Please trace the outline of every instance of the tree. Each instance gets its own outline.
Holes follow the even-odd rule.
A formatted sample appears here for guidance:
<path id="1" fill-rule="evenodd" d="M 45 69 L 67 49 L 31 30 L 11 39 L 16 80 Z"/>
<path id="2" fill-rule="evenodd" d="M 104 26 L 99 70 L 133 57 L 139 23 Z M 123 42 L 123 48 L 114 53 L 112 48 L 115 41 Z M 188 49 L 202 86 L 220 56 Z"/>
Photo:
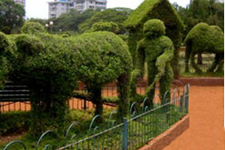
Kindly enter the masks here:
<path id="1" fill-rule="evenodd" d="M 124 20 L 126 20 L 128 16 L 129 16 L 132 11 L 131 9 L 127 8 L 114 8 L 110 9 L 107 9 L 101 12 L 99 12 L 94 15 L 90 18 L 88 19 L 83 23 L 79 25 L 79 32 L 83 33 L 84 32 L 90 30 L 93 24 L 97 22 L 113 22 L 117 24 L 118 24 L 119 28 L 119 33 L 121 33 L 125 32 L 125 30 L 122 24 L 123 24 Z"/>
<path id="2" fill-rule="evenodd" d="M 78 12 L 76 9 L 72 9 L 67 13 L 65 13 L 61 15 L 57 18 L 51 19 L 48 20 L 48 22 L 52 21 L 54 22 L 53 31 L 57 32 L 60 31 L 78 31 L 78 28 L 79 24 L 83 23 L 84 21 L 94 15 L 99 10 L 95 10 L 89 9 L 87 10 L 82 13 Z"/>
<path id="3" fill-rule="evenodd" d="M 4 32 L 5 33 L 10 34 L 12 31 L 14 29 L 22 26 L 24 21 L 25 12 L 22 5 L 18 4 L 17 4 L 12 0 L 0 0 L 0 9 L 1 7 L 0 14 L 0 22 L 1 22 L 0 26 L 0 30 Z"/>

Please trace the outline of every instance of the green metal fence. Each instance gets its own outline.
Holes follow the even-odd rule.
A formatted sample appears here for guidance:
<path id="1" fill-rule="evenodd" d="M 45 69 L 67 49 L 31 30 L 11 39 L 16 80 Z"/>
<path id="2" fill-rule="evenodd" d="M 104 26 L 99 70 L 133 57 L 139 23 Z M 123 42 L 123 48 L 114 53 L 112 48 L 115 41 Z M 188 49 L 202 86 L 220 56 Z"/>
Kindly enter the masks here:
<path id="1" fill-rule="evenodd" d="M 79 123 L 77 122 L 72 123 L 65 132 L 64 137 L 57 137 L 57 135 L 53 130 L 49 130 L 42 134 L 37 143 L 34 147 L 28 149 L 45 150 L 53 149 L 66 150 L 131 150 L 135 150 L 139 148 L 144 146 L 147 142 L 157 136 L 171 127 L 175 123 L 188 113 L 189 95 L 189 85 L 185 85 L 181 93 L 175 88 L 172 93 L 172 99 L 166 103 L 162 105 L 156 104 L 153 109 L 149 110 L 149 107 L 144 105 L 148 98 L 143 99 L 143 104 L 139 105 L 135 102 L 131 104 L 130 111 L 130 115 L 126 118 L 120 119 L 116 118 L 116 112 L 115 110 L 111 112 L 108 118 L 101 118 L 101 116 L 97 115 L 93 118 L 88 129 L 84 133 L 79 133 L 73 132 L 72 128 L 73 129 L 79 126 Z M 28 146 L 21 141 L 16 140 L 9 143 L 3 150 L 8 150 L 16 148 L 23 150 L 27 150 Z M 54 139 L 49 142 L 46 140 L 46 137 Z M 165 98 L 168 93 L 165 93 L 164 99 Z"/>

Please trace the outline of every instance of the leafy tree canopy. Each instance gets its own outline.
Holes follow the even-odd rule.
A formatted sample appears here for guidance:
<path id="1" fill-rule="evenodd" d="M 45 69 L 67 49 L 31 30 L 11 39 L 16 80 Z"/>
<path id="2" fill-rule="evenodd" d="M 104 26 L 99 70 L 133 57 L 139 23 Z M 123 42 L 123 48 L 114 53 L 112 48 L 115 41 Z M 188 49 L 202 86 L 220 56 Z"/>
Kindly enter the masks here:
<path id="1" fill-rule="evenodd" d="M 92 25 L 97 22 L 113 22 L 119 25 L 120 31 L 118 32 L 124 32 L 124 29 L 122 24 L 127 18 L 130 14 L 132 11 L 131 9 L 127 8 L 110 8 L 112 9 L 107 9 L 101 12 L 99 12 L 94 15 L 90 18 L 88 19 L 83 23 L 79 25 L 79 31 L 82 32 L 89 31 L 87 30 L 91 29 Z"/>
<path id="2" fill-rule="evenodd" d="M 57 32 L 60 31 L 64 32 L 65 31 L 78 31 L 78 25 L 82 23 L 87 19 L 94 15 L 97 12 L 99 12 L 99 10 L 95 10 L 89 9 L 85 11 L 82 13 L 78 12 L 76 9 L 72 9 L 67 13 L 65 13 L 61 15 L 57 18 L 47 20 L 46 24 L 47 23 L 51 21 L 55 22 L 54 23 L 53 27 L 53 31 Z"/>
<path id="3" fill-rule="evenodd" d="M 22 5 L 18 4 L 17 4 L 12 0 L 0 0 L 0 9 L 1 7 L 0 14 L 0 30 L 4 32 L 5 33 L 10 34 L 13 29 L 17 28 L 22 26 L 24 21 L 25 12 Z"/>

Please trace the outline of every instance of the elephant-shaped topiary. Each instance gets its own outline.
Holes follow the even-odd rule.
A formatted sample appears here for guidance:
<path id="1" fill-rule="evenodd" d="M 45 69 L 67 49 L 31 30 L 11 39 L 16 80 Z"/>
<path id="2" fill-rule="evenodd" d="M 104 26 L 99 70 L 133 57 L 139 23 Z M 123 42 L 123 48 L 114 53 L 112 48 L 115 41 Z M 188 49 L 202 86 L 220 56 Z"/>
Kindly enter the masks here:
<path id="1" fill-rule="evenodd" d="M 46 34 L 44 30 L 42 33 L 32 29 L 32 24 L 27 24 L 25 28 L 30 29 L 23 32 L 28 34 L 13 35 L 9 38 L 14 42 L 16 56 L 17 56 L 13 62 L 13 70 L 11 73 L 10 79 L 15 80 L 28 86 L 31 90 L 31 95 L 32 115 L 33 123 L 30 128 L 33 137 L 37 137 L 50 126 L 59 127 L 63 129 L 64 122 L 66 121 L 66 111 L 68 107 L 66 102 L 75 94 L 74 91 L 77 85 L 78 80 L 82 81 L 87 85 L 89 94 L 87 97 L 96 105 L 96 109 L 95 114 L 102 114 L 103 108 L 103 103 L 101 95 L 102 86 L 107 83 L 114 81 L 118 81 L 119 104 L 118 111 L 121 118 L 128 114 L 129 100 L 129 84 L 130 72 L 132 68 L 132 59 L 126 44 L 120 37 L 111 32 L 97 32 L 89 33 L 74 37 L 62 38 L 61 36 Z M 63 131 L 59 130 L 60 134 Z"/>
<path id="2" fill-rule="evenodd" d="M 210 26 L 208 24 L 204 23 L 199 23 L 190 30 L 184 41 L 186 45 L 185 62 L 185 72 L 189 72 L 189 68 L 188 63 L 190 58 L 191 60 L 191 64 L 197 73 L 202 73 L 202 71 L 195 62 L 194 59 L 195 55 L 201 53 L 213 53 L 215 54 L 215 58 L 213 63 L 211 67 L 209 68 L 208 68 L 207 72 L 218 72 L 222 71 L 223 67 L 224 53 L 224 36 L 223 32 L 219 27 L 214 25 Z"/>
<path id="3" fill-rule="evenodd" d="M 126 43 L 118 36 L 111 32 L 101 31 L 97 32 L 93 32 L 74 37 L 70 37 L 72 49 L 77 55 L 78 65 L 76 72 L 78 79 L 84 82 L 87 86 L 90 97 L 92 101 L 96 106 L 96 110 L 95 114 L 102 114 L 103 102 L 101 96 L 101 90 L 103 86 L 108 83 L 112 82 L 116 80 L 117 81 L 119 97 L 119 108 L 118 112 L 120 113 L 120 117 L 125 117 L 128 113 L 129 103 L 128 99 L 129 95 L 129 86 L 130 74 L 132 67 L 132 59 Z"/>
<path id="4" fill-rule="evenodd" d="M 133 85 L 135 78 L 143 76 L 144 72 L 144 64 L 146 60 L 148 67 L 147 71 L 148 73 L 148 87 L 146 93 L 149 99 L 149 104 L 150 108 L 153 108 L 153 100 L 155 93 L 155 84 L 158 80 L 160 83 L 160 94 L 161 98 L 163 98 L 166 91 L 170 92 L 170 85 L 173 79 L 173 71 L 170 65 L 171 60 L 173 59 L 174 53 L 174 47 L 172 42 L 167 36 L 163 36 L 165 35 L 165 29 L 166 29 L 164 24 L 161 20 L 155 19 L 151 19 L 146 22 L 143 27 L 144 37 L 142 40 L 140 40 L 137 46 L 137 64 L 136 68 L 132 73 L 132 82 L 131 86 Z M 167 95 L 167 100 L 171 99 L 170 98 L 170 94 Z M 166 103 L 166 101 L 162 101 L 162 104 Z"/>

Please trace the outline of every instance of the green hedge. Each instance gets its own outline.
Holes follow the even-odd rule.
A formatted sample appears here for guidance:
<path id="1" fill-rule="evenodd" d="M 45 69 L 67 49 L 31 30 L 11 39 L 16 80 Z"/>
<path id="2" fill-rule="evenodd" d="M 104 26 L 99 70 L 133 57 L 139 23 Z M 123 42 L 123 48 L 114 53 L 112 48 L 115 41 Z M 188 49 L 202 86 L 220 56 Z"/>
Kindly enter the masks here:
<path id="1" fill-rule="evenodd" d="M 45 33 L 46 31 L 44 26 L 37 22 L 26 21 L 22 27 L 21 30 L 22 33 L 27 34 L 32 34 Z"/>
<path id="2" fill-rule="evenodd" d="M 4 114 L 0 114 L 0 121 L 1 119 L 0 126 L 0 136 L 2 136 L 12 134 L 20 133 L 24 131 L 27 131 L 31 123 L 31 113 L 29 112 L 22 112 L 18 111 L 20 112 L 8 112 Z"/>
<path id="3" fill-rule="evenodd" d="M 15 48 L 13 43 L 4 33 L 0 32 L 0 88 L 3 88 L 4 86 L 4 82 L 7 80 L 9 72 L 11 71 L 12 67 L 11 68 L 11 63 L 14 59 L 15 56 L 14 49 Z"/>

